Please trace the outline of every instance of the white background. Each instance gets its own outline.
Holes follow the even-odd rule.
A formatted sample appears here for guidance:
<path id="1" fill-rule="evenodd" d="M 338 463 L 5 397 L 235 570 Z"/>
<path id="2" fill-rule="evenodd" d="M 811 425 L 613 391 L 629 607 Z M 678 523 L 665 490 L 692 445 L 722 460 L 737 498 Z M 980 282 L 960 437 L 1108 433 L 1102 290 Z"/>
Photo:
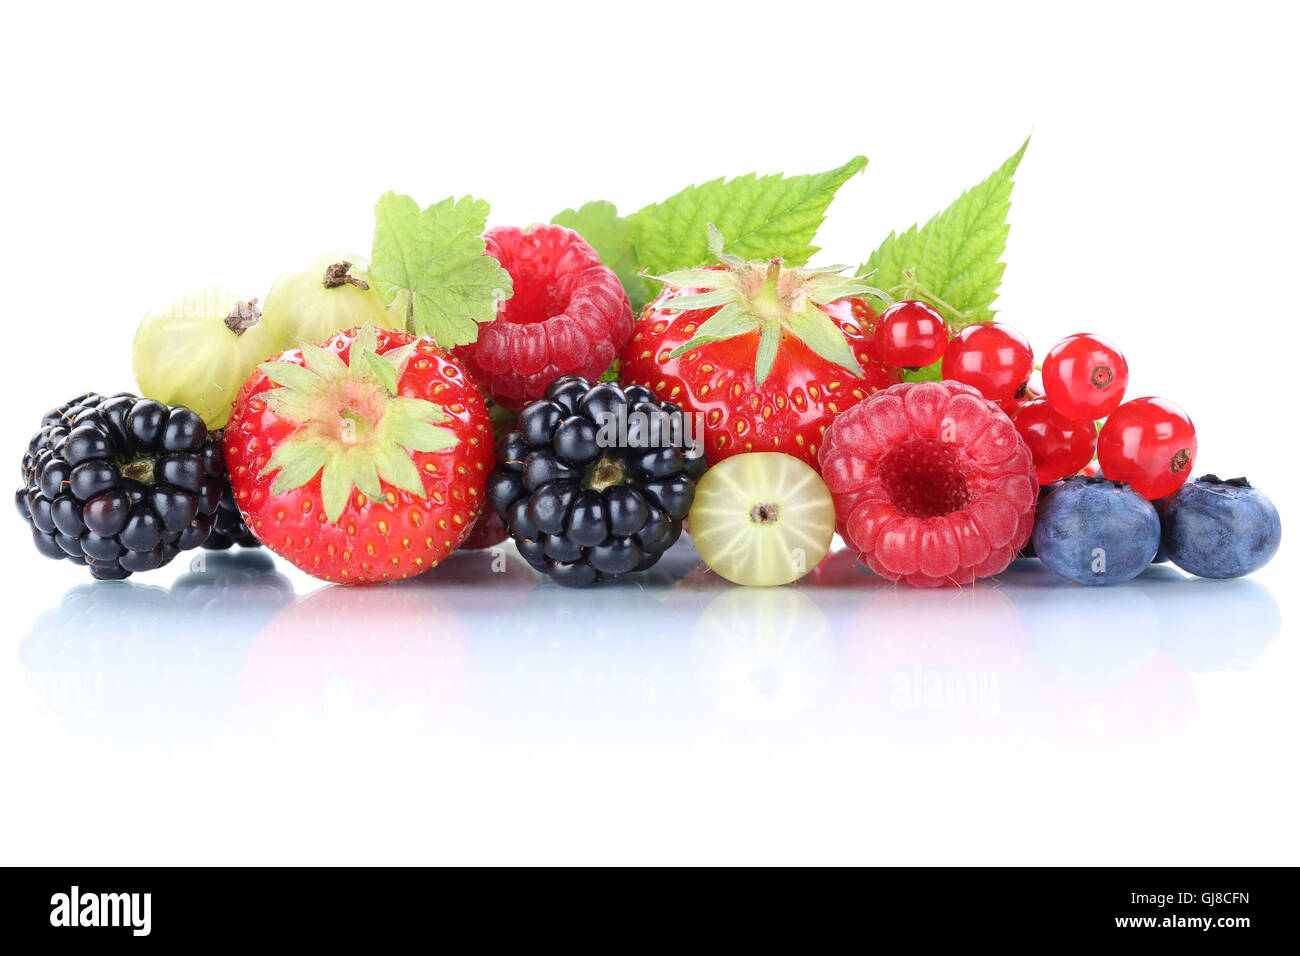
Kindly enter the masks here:
<path id="1" fill-rule="evenodd" d="M 1182 582 L 1158 571 L 1128 587 L 1090 591 L 1056 584 L 1031 567 L 962 594 L 901 592 L 838 564 L 819 583 L 760 594 L 725 587 L 682 548 L 647 584 L 576 594 L 538 585 L 517 565 L 504 581 L 471 555 L 403 588 L 324 589 L 290 569 L 199 574 L 169 594 L 184 561 L 124 588 L 84 588 L 83 571 L 36 556 L 13 515 L 0 550 L 5 620 L 0 651 L 0 863 L 489 862 L 1296 863 L 1297 850 L 1294 548 L 1247 583 Z M 1130 395 L 1161 394 L 1187 407 L 1200 430 L 1200 470 L 1249 475 L 1292 516 L 1296 237 L 1296 11 L 1292 4 L 412 4 L 26 5 L 5 14 L 2 260 L 8 333 L 1 440 L 15 464 L 43 409 L 87 389 L 129 389 L 133 325 L 152 301 L 193 284 L 218 282 L 252 296 L 321 248 L 368 249 L 374 198 L 391 187 L 427 202 L 468 191 L 493 202 L 492 222 L 526 224 L 596 197 L 630 210 L 718 174 L 822 171 L 862 151 L 872 163 L 842 190 L 820 235 L 824 261 L 860 262 L 888 231 L 930 216 L 1034 134 L 1016 184 L 1001 315 L 1044 351 L 1061 335 L 1089 329 L 1117 339 L 1133 367 Z M 974 698 L 925 692 L 971 678 Z"/>

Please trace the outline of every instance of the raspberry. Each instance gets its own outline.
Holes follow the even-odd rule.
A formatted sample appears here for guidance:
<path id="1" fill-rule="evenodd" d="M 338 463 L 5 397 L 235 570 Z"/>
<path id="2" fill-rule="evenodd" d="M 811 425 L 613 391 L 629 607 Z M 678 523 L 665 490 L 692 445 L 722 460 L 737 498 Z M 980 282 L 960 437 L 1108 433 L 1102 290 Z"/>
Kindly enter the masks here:
<path id="1" fill-rule="evenodd" d="M 962 585 L 1001 572 L 1024 546 L 1032 530 L 1038 487 L 1031 453 L 1009 418 L 971 386 L 949 381 L 897 384 L 842 412 L 828 429 L 819 456 L 822 474 L 834 498 L 839 530 L 871 569 L 882 576 L 920 586 Z"/>
<path id="2" fill-rule="evenodd" d="M 558 377 L 573 373 L 593 380 L 603 375 L 630 337 L 634 320 L 629 301 L 615 273 L 602 264 L 594 249 L 575 232 L 561 226 L 539 225 L 527 232 L 517 227 L 495 227 L 484 234 L 488 254 L 496 258 L 514 280 L 514 296 L 502 304 L 497 318 L 481 328 L 477 342 L 453 349 L 494 402 L 519 410 L 526 402 L 541 398 L 547 386 Z"/>

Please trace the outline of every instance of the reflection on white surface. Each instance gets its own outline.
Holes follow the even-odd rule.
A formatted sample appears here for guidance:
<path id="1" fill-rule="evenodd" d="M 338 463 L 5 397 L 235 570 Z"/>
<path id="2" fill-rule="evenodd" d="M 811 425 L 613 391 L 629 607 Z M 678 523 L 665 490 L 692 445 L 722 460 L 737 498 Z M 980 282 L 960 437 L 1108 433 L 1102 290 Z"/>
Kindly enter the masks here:
<path id="1" fill-rule="evenodd" d="M 1116 748 L 1150 747 L 1177 735 L 1197 708 L 1193 675 L 1248 668 L 1281 630 L 1279 610 L 1269 590 L 1255 581 L 1190 581 L 1169 567 L 1155 567 L 1129 585 L 1096 590 L 1065 585 L 1033 561 L 1014 566 L 993 586 L 939 592 L 899 588 L 867 573 L 847 551 L 836 552 L 800 585 L 774 589 L 734 588 L 703 567 L 688 543 L 639 579 L 582 591 L 564 590 L 540 578 L 512 555 L 494 571 L 491 553 L 458 555 L 430 574 L 406 583 L 370 588 L 325 587 L 300 596 L 263 553 L 216 555 L 166 589 L 131 582 L 74 586 L 23 638 L 18 651 L 33 704 L 64 727 L 79 748 L 150 766 L 202 764 L 218 751 L 250 768 L 328 763 L 355 768 L 426 762 L 502 784 L 575 774 L 578 780 L 636 780 L 663 770 L 721 782 L 778 767 L 851 775 L 845 756 L 881 762 L 924 751 L 928 759 L 907 769 L 915 784 L 953 779 L 955 768 L 996 767 L 1037 753 L 1035 773 L 1066 777 L 1119 761 Z"/>

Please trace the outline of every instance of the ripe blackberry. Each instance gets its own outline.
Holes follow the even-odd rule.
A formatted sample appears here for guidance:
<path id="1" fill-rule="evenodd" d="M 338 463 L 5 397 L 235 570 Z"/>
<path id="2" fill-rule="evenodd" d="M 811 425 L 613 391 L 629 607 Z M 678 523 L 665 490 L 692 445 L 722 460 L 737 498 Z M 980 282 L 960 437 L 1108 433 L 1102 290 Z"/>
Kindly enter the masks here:
<path id="1" fill-rule="evenodd" d="M 89 392 L 47 412 L 21 463 L 23 486 L 15 493 L 19 513 L 29 522 L 37 550 L 46 556 L 88 566 L 97 579 L 119 579 L 166 564 L 180 551 L 200 546 L 208 535 L 226 477 L 220 444 L 211 438 L 201 418 L 192 411 L 123 393 L 106 398 Z"/>
<path id="2" fill-rule="evenodd" d="M 563 376 L 549 385 L 542 399 L 525 407 L 515 428 L 498 447 L 498 463 L 485 489 L 490 503 L 504 521 L 522 556 L 534 567 L 566 586 L 582 586 L 649 568 L 678 537 L 695 495 L 695 481 L 707 466 L 701 450 L 696 448 L 680 407 L 658 402 L 648 388 L 606 382 L 594 385 L 581 376 Z"/>
<path id="3" fill-rule="evenodd" d="M 221 494 L 215 511 L 212 516 L 212 528 L 202 547 L 207 550 L 224 551 L 236 546 L 243 548 L 253 548 L 260 547 L 261 543 L 246 525 L 236 503 L 228 480 L 223 470 L 221 481 Z M 215 430 L 211 432 L 211 439 L 220 447 L 222 441 L 222 430 Z"/>
<path id="4" fill-rule="evenodd" d="M 215 511 L 212 516 L 212 529 L 202 546 L 209 550 L 226 550 L 236 545 L 242 548 L 253 548 L 260 547 L 261 543 L 248 528 L 240 513 L 227 480 L 223 476 L 221 494 Z M 214 441 L 221 443 L 219 437 Z"/>

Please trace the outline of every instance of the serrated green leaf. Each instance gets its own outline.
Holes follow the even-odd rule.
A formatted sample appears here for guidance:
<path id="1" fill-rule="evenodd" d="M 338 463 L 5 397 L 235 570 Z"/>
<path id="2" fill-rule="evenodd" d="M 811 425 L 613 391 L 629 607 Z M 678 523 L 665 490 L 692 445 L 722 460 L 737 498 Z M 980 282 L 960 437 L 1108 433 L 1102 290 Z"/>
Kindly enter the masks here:
<path id="1" fill-rule="evenodd" d="M 1029 142 L 1028 138 L 1020 149 L 982 183 L 970 189 L 922 226 L 915 225 L 900 235 L 892 233 L 858 270 L 859 277 L 870 274 L 873 285 L 886 290 L 906 283 L 904 270 L 914 270 L 915 281 L 952 308 L 946 309 L 939 303 L 934 303 L 953 328 L 994 318 L 994 303 L 1005 266 L 1000 260 L 1008 233 L 1007 217 L 1015 172 Z M 967 315 L 953 315 L 954 309 Z"/>
<path id="2" fill-rule="evenodd" d="M 638 263 L 630 222 L 618 215 L 616 206 L 609 201 L 597 200 L 586 203 L 577 209 L 565 209 L 552 218 L 552 223 L 572 229 L 594 248 L 603 263 L 615 272 L 627 293 L 633 309 L 639 312 L 647 300 L 649 290 L 645 281 L 638 273 Z"/>
<path id="3" fill-rule="evenodd" d="M 488 202 L 467 196 L 457 200 L 452 196 L 421 211 L 412 198 L 390 192 L 381 197 L 375 206 L 376 226 L 369 276 L 385 303 L 391 304 L 401 295 L 406 295 L 408 329 L 416 334 L 430 336 L 445 349 L 476 341 L 479 325 L 496 318 L 498 304 L 514 294 L 510 275 L 487 253 L 482 235 L 490 208 Z"/>
<path id="4" fill-rule="evenodd" d="M 690 186 L 665 201 L 647 206 L 628 217 L 641 270 L 657 274 L 710 262 L 708 225 L 712 224 L 727 238 L 727 252 L 745 259 L 780 257 L 789 265 L 803 265 L 818 249 L 811 242 L 836 191 L 846 180 L 866 167 L 867 159 L 858 155 L 842 166 L 822 173 L 787 177 L 778 174 L 761 177 L 751 174 L 727 180 L 721 178 L 696 186 Z"/>

